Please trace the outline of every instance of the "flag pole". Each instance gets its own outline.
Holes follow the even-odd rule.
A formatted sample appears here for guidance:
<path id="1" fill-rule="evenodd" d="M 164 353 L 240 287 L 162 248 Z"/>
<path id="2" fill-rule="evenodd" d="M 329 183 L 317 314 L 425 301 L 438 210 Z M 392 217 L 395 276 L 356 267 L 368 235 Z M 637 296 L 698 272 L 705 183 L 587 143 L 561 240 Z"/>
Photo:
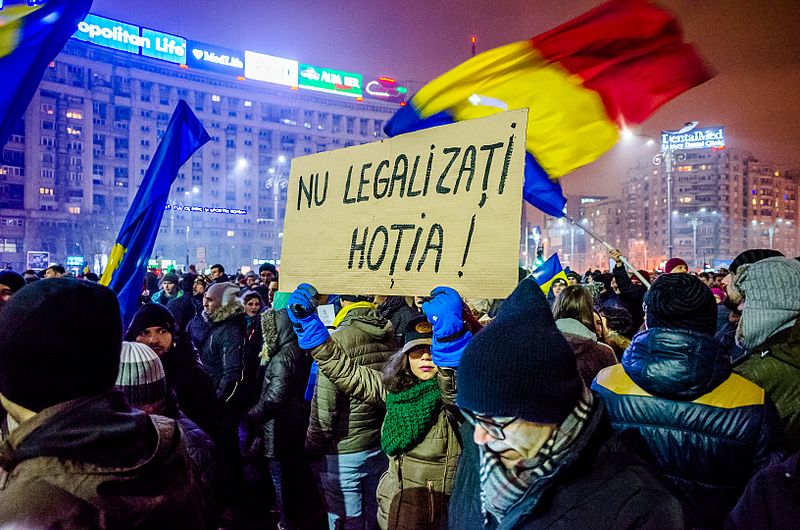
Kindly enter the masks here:
<path id="1" fill-rule="evenodd" d="M 609 251 L 614 250 L 614 247 L 607 242 L 601 237 L 588 228 L 576 222 L 573 218 L 566 214 L 563 214 L 563 217 L 574 226 L 583 230 L 594 239 L 604 245 Z M 651 285 L 638 271 L 637 269 L 632 266 L 624 256 L 620 254 L 620 259 L 623 263 L 639 280 L 645 287 L 649 289 Z"/>

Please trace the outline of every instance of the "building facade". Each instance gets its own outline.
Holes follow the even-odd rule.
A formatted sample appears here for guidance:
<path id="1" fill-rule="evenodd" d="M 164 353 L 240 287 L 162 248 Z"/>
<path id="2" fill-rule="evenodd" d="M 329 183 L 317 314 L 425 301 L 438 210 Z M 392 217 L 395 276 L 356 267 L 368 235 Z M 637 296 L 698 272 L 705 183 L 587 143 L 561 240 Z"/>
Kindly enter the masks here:
<path id="1" fill-rule="evenodd" d="M 305 65 L 299 76 L 315 76 L 317 87 L 310 90 L 194 68 L 73 38 L 46 71 L 43 79 L 22 120 L 2 152 L 0 168 L 0 268 L 27 269 L 29 252 L 50 252 L 50 263 L 62 263 L 80 256 L 97 272 L 101 271 L 129 207 L 179 99 L 187 101 L 212 137 L 183 167 L 173 185 L 153 254 L 163 265 L 196 263 L 201 267 L 220 262 L 229 270 L 254 266 L 254 260 L 279 262 L 290 164 L 293 157 L 371 142 L 384 137 L 383 126 L 403 100 L 385 90 L 375 90 L 379 99 L 369 99 L 368 91 L 339 95 L 336 91 L 352 92 L 357 81 L 331 82 L 329 91 L 321 84 L 319 71 Z"/>

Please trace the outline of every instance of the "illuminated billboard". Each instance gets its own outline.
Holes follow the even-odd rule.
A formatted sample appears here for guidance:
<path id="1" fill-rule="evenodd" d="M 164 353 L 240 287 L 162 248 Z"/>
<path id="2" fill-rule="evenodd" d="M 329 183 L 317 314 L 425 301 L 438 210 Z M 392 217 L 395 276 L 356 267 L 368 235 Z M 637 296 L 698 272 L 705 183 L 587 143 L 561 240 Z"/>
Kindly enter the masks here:
<path id="1" fill-rule="evenodd" d="M 398 84 L 396 80 L 388 77 L 379 77 L 366 82 L 364 89 L 364 96 L 370 98 L 397 103 L 401 103 L 405 101 L 408 89 Z"/>
<path id="2" fill-rule="evenodd" d="M 195 41 L 189 40 L 187 43 L 187 65 L 191 68 L 195 68 L 223 74 L 238 76 L 244 75 L 244 52 Z"/>
<path id="3" fill-rule="evenodd" d="M 299 65 L 297 61 L 268 55 L 245 50 L 245 78 L 253 80 L 260 81 L 293 87 L 298 86 L 298 75 Z"/>
<path id="4" fill-rule="evenodd" d="M 360 74 L 324 68 L 305 64 L 299 65 L 299 87 L 305 89 L 354 97 L 362 97 L 362 77 Z"/>
<path id="5" fill-rule="evenodd" d="M 707 149 L 714 148 L 719 149 L 725 147 L 724 132 L 724 127 L 719 126 L 703 128 L 697 128 L 698 122 L 689 122 L 686 126 L 679 130 L 673 131 L 662 131 L 661 136 L 661 150 L 666 151 L 696 149 Z"/>
<path id="6" fill-rule="evenodd" d="M 141 51 L 142 55 L 159 59 L 177 64 L 186 64 L 186 40 L 182 37 L 146 28 L 141 28 Z"/>
<path id="7" fill-rule="evenodd" d="M 89 14 L 83 21 L 79 22 L 77 30 L 73 36 L 79 40 L 102 46 L 132 53 L 138 54 L 143 41 L 140 35 L 140 27 L 114 20 Z"/>

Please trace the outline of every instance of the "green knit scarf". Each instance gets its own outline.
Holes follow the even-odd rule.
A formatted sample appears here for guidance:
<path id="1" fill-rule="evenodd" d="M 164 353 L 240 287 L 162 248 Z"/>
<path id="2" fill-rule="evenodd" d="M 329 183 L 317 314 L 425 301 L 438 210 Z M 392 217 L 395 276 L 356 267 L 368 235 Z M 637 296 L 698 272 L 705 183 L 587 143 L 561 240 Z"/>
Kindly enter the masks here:
<path id="1" fill-rule="evenodd" d="M 435 377 L 427 381 L 421 382 L 406 390 L 396 393 L 388 393 L 386 399 L 386 414 L 382 429 L 381 445 L 384 452 L 390 456 L 402 453 L 415 446 L 422 441 L 437 421 L 441 407 L 441 394 Z"/>

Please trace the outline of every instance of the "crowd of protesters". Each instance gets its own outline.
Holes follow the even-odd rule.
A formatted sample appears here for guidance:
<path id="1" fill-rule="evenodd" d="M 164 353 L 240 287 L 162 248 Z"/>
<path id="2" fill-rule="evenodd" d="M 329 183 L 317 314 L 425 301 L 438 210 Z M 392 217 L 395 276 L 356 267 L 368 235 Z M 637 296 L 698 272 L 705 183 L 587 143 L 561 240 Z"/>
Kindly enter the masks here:
<path id="1" fill-rule="evenodd" d="M 627 271 L 619 251 L 609 253 L 616 266 L 608 271 L 570 272 L 544 290 L 523 270 L 517 288 L 503 300 L 464 298 L 446 285 L 418 297 L 318 293 L 310 283 L 281 293 L 278 269 L 268 263 L 249 273 L 230 275 L 217 263 L 208 274 L 147 271 L 138 312 L 123 330 L 117 298 L 92 275 L 74 279 L 58 264 L 41 273 L 0 270 L 0 528 L 281 528 L 285 529 L 696 528 L 795 528 L 800 517 L 800 321 L 800 261 L 771 250 L 751 249 L 736 256 L 726 270 L 694 274 L 680 257 L 668 260 L 661 273 Z M 319 306 L 330 306 L 334 321 L 323 322 Z"/>

